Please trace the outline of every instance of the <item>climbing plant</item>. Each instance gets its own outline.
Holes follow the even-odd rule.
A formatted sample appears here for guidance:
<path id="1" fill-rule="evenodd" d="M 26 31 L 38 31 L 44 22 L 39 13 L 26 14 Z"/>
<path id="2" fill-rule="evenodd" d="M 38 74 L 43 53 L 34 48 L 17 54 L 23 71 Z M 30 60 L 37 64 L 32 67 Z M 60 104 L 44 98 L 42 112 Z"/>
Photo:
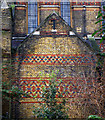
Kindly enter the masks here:
<path id="1" fill-rule="evenodd" d="M 58 101 L 56 97 L 57 95 L 57 86 L 61 84 L 60 83 L 63 81 L 58 79 L 57 78 L 56 76 L 53 71 L 50 76 L 49 74 L 49 85 L 47 87 L 49 88 L 42 87 L 43 91 L 42 92 L 42 101 L 45 103 L 40 103 L 40 106 L 39 107 L 35 107 L 34 105 L 34 111 L 33 111 L 36 118 L 46 118 L 47 120 L 52 119 L 61 119 L 68 118 L 67 111 L 67 107 L 65 107 L 66 102 L 65 98 L 64 100 L 63 98 L 59 104 Z M 61 93 L 59 96 L 59 97 L 63 97 Z"/>
<path id="2" fill-rule="evenodd" d="M 100 39 L 100 44 L 104 39 L 105 41 L 105 33 L 104 35 L 105 31 L 105 23 L 103 24 L 101 24 L 99 28 L 97 28 L 99 29 L 95 31 L 92 35 L 93 36 L 97 34 L 98 32 L 98 36 L 102 35 L 103 34 L 101 41 Z M 101 22 L 105 21 L 105 13 L 104 13 L 100 10 L 98 13 L 97 19 L 99 20 L 94 24 L 102 23 Z M 103 11 L 105 11 L 105 6 L 103 6 Z"/>
<path id="3" fill-rule="evenodd" d="M 1 91 L 2 89 L 2 94 L 3 98 L 8 100 L 13 99 L 14 101 L 18 101 L 19 103 L 19 100 L 23 97 L 21 96 L 29 97 L 31 97 L 27 94 L 16 85 L 14 85 L 16 84 L 12 85 L 12 81 L 10 80 L 8 81 L 2 81 L 2 83 L 0 85 Z M 2 76 L 3 74 L 5 76 L 4 72 L 8 74 L 10 74 L 8 72 L 11 68 L 12 70 L 13 65 L 7 64 L 9 65 L 3 65 L 2 70 Z"/>
<path id="4" fill-rule="evenodd" d="M 2 82 L 2 94 L 3 98 L 7 99 L 8 100 L 13 99 L 14 101 L 18 101 L 19 103 L 19 100 L 23 97 L 21 96 L 29 97 L 29 95 L 24 92 L 25 91 L 20 90 L 18 86 L 14 85 L 11 86 L 11 89 L 10 87 L 10 83 L 4 82 Z"/>
<path id="5" fill-rule="evenodd" d="M 99 77 L 98 80 L 98 82 L 102 82 L 100 81 L 103 75 L 104 59 L 105 55 L 105 53 L 101 53 L 101 50 L 98 54 L 98 59 L 96 69 L 97 72 Z M 98 32 L 98 36 L 103 35 L 100 41 L 100 43 L 104 41 L 102 40 L 105 40 L 105 23 L 101 24 L 99 28 L 97 28 L 99 29 L 95 31 L 92 35 L 93 36 L 97 34 Z M 102 9 L 103 9 L 103 13 L 101 9 L 99 12 L 98 10 L 98 16 L 97 17 L 98 21 L 94 24 L 97 24 L 105 21 L 105 15 L 104 10 L 105 12 L 105 7 L 104 5 Z"/>

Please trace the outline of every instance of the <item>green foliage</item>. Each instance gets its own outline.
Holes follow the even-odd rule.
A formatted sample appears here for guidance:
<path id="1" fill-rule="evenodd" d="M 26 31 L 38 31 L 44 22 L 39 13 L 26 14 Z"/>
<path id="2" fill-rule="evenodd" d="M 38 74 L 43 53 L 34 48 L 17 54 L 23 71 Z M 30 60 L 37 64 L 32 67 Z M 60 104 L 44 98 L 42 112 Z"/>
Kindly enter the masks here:
<path id="1" fill-rule="evenodd" d="M 95 24 L 102 22 L 104 20 L 98 20 Z"/>
<path id="2" fill-rule="evenodd" d="M 2 94 L 3 98 L 7 99 L 8 100 L 12 99 L 11 98 L 15 101 L 20 101 L 18 100 L 22 98 L 22 96 L 29 97 L 29 95 L 24 92 L 25 91 L 20 90 L 18 86 L 14 85 L 12 85 L 11 89 L 10 87 L 10 83 L 4 82 L 2 82 Z"/>
<path id="3" fill-rule="evenodd" d="M 53 71 L 50 76 L 49 74 L 49 84 L 48 88 L 43 87 L 42 90 L 43 90 L 42 93 L 42 101 L 45 103 L 40 103 L 40 106 L 38 108 L 34 106 L 34 111 L 33 111 L 35 116 L 38 118 L 46 118 L 47 120 L 52 119 L 63 119 L 68 118 L 68 115 L 66 113 L 67 108 L 65 108 L 65 103 L 66 103 L 65 99 L 62 99 L 62 100 L 59 104 L 57 99 L 56 96 L 57 90 L 57 86 L 61 84 L 60 83 L 63 81 L 61 80 L 57 80 L 57 78 L 55 74 L 54 73 Z M 62 97 L 62 93 L 61 95 L 58 97 Z"/>
<path id="4" fill-rule="evenodd" d="M 11 6 L 12 10 L 16 7 L 15 6 L 13 3 Z"/>
<path id="5" fill-rule="evenodd" d="M 98 32 L 100 31 L 98 30 L 96 31 L 92 34 L 92 37 Z"/>
<path id="6" fill-rule="evenodd" d="M 90 115 L 87 120 L 104 120 L 102 118 L 96 115 Z"/>
<path id="7" fill-rule="evenodd" d="M 101 11 L 100 13 L 99 11 L 97 18 L 100 18 L 102 15 Z"/>
<path id="8" fill-rule="evenodd" d="M 99 37 L 101 35 L 105 32 L 105 25 L 101 25 L 99 29 L 95 31 L 92 35 L 93 37 L 97 32 Z M 98 14 L 97 19 L 99 19 L 95 24 L 101 23 L 101 22 L 105 20 L 105 15 L 101 12 L 103 11 L 99 11 Z M 105 35 L 101 37 L 103 38 L 100 40 L 100 42 L 101 44 L 104 39 L 105 41 Z M 105 10 L 105 6 L 103 6 L 103 10 Z M 98 32 L 99 32 L 99 33 L 98 34 Z"/>
<path id="9" fill-rule="evenodd" d="M 0 83 L 0 89 L 2 90 L 2 94 L 3 98 L 7 99 L 8 100 L 13 99 L 14 101 L 18 101 L 19 103 L 19 101 L 23 96 L 27 97 L 31 97 L 22 90 L 20 90 L 20 88 L 16 85 L 11 85 L 11 81 L 12 83 L 11 79 L 9 82 L 5 81 L 2 81 L 2 83 Z M 12 69 L 14 65 L 9 64 L 10 62 L 10 60 L 8 60 L 7 62 L 6 60 L 6 64 L 4 61 L 4 64 L 2 66 L 2 75 L 4 70 L 7 74 L 8 70 Z"/>

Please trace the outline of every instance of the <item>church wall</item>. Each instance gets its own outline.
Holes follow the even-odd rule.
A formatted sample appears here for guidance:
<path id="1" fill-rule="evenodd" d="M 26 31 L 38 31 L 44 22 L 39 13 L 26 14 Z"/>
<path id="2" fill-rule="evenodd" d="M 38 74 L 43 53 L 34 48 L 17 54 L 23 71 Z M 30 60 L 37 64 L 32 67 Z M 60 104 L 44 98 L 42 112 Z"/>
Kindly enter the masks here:
<path id="1" fill-rule="evenodd" d="M 101 24 L 100 23 L 96 24 L 94 23 L 97 22 L 98 11 L 101 9 L 98 8 L 87 8 L 86 11 L 86 31 L 91 34 L 92 33 L 94 33 L 96 29 L 97 31 L 98 29 Z"/>
<path id="2" fill-rule="evenodd" d="M 58 78 L 62 78 L 63 82 L 59 88 L 60 93 L 61 93 L 63 88 L 63 97 L 68 98 L 68 106 L 70 107 L 69 116 L 72 118 L 82 118 L 86 117 L 90 114 L 98 114 L 99 112 L 96 101 L 96 98 L 93 97 L 97 97 L 96 90 L 99 86 L 95 80 L 94 77 L 95 77 L 95 73 L 96 57 L 90 49 L 81 41 L 76 37 L 67 36 L 62 35 L 56 36 L 57 35 L 46 36 L 44 32 L 48 32 L 48 30 L 50 35 L 51 33 L 52 27 L 48 25 L 49 24 L 53 25 L 54 24 L 50 22 L 49 21 L 46 27 L 46 25 L 41 28 L 40 27 L 41 35 L 43 36 L 32 36 L 25 41 L 23 45 L 19 48 L 20 52 L 16 55 L 16 59 L 15 64 L 16 73 L 13 77 L 13 80 L 19 80 L 19 84 L 23 90 L 33 96 L 36 96 L 36 98 L 25 98 L 21 100 L 20 111 L 20 118 L 33 118 L 32 109 L 33 105 L 39 106 L 39 103 L 41 95 L 42 90 L 41 85 L 46 86 L 48 85 L 48 79 L 49 75 L 53 70 L 56 74 Z M 5 13 L 3 10 L 3 17 L 2 15 L 3 21 L 2 19 L 3 23 L 2 35 L 3 41 L 2 40 L 3 46 L 3 60 L 4 64 L 8 66 L 10 64 L 6 63 L 9 59 L 10 61 L 11 53 L 11 17 L 10 13 L 11 14 L 9 10 L 5 10 Z M 19 9 L 15 9 L 15 26 L 14 31 L 15 29 L 15 35 L 23 36 L 26 32 L 26 11 L 25 7 L 16 7 Z M 59 27 L 59 20 L 57 24 L 56 23 L 56 28 L 58 33 L 62 33 L 62 29 L 64 29 L 63 33 L 67 34 L 70 28 L 64 25 Z M 3 71 L 4 73 L 5 80 L 9 80 L 10 75 L 6 74 L 11 72 L 7 71 Z M 8 109 L 9 111 L 8 104 L 5 108 L 3 105 L 4 110 L 4 114 Z M 65 91 L 63 86 L 67 86 Z M 58 101 L 62 99 L 57 97 Z M 90 30 L 90 27 L 86 29 Z M 42 81 L 45 81 L 45 85 Z M 84 104 L 88 104 L 85 107 Z M 66 95 L 66 90 L 68 92 Z M 86 13 L 88 14 L 87 16 L 91 14 Z M 41 75 L 42 79 L 42 80 L 40 78 Z M 16 111 L 13 112 L 16 114 Z M 12 109 L 16 110 L 15 108 Z M 44 13 L 46 13 L 45 10 Z"/>
<path id="3" fill-rule="evenodd" d="M 8 9 L 2 9 L 2 48 L 3 46 L 2 50 L 3 48 L 2 52 L 5 54 L 9 54 L 10 56 L 11 52 L 11 42 L 12 32 L 11 34 L 12 30 L 12 22 L 11 9 L 10 8 Z"/>
<path id="4" fill-rule="evenodd" d="M 4 54 L 5 57 L 5 54 L 10 54 L 11 52 L 11 31 L 2 31 L 2 43 L 3 51 L 2 51 Z"/>
<path id="5" fill-rule="evenodd" d="M 94 78 L 95 77 L 95 73 L 96 57 L 93 53 L 80 39 L 76 37 L 64 36 L 60 37 L 54 36 L 32 36 L 28 38 L 28 40 L 23 43 L 18 52 L 19 56 L 17 54 L 15 62 L 19 69 L 15 75 L 16 79 L 14 77 L 14 80 L 19 79 L 19 84 L 23 90 L 33 96 L 36 96 L 36 98 L 25 98 L 21 100 L 20 111 L 20 117 L 27 118 L 33 118 L 32 108 L 34 105 L 38 105 L 39 100 L 40 101 L 42 89 L 41 86 L 42 85 L 46 87 L 48 84 L 48 79 L 51 72 L 53 71 L 57 74 L 57 78 L 61 78 L 63 81 L 59 88 L 59 92 L 61 93 L 63 88 L 63 97 L 68 98 L 68 105 L 72 105 L 72 109 L 69 112 L 69 116 L 72 118 L 79 118 L 88 116 L 89 114 L 90 113 L 86 114 L 85 108 L 84 106 L 80 107 L 78 105 L 78 101 L 80 101 L 80 104 L 83 103 L 87 102 L 88 105 L 90 100 L 95 108 L 97 113 L 98 113 L 97 106 L 95 103 L 94 104 L 89 96 L 89 95 L 93 96 L 95 92 L 95 90 L 93 87 L 94 83 L 96 87 L 96 84 Z M 92 114 L 96 112 L 90 111 L 91 115 Z M 64 86 L 66 86 L 66 90 L 64 90 Z M 58 102 L 60 100 L 59 96 L 58 98 Z M 42 79 L 39 79 L 41 75 Z M 45 81 L 45 85 L 43 82 L 41 81 Z M 67 90 L 67 95 L 66 93 Z M 80 114 L 77 113 L 79 112 Z"/>
<path id="6" fill-rule="evenodd" d="M 26 14 L 26 6 L 21 6 L 23 5 L 19 6 L 15 6 L 15 10 L 14 23 L 14 36 L 15 36 L 18 37 L 16 36 L 21 37 L 26 35 L 26 19 L 27 21 Z"/>
<path id="7" fill-rule="evenodd" d="M 2 9 L 1 13 L 2 11 L 2 60 L 3 64 L 8 64 L 6 65 L 10 64 L 11 54 L 11 44 L 12 30 L 12 22 L 11 9 L 10 8 L 6 9 Z M 7 70 L 5 74 L 6 76 L 7 77 L 4 76 L 2 76 L 6 78 L 4 79 L 6 80 L 8 79 L 7 75 L 8 76 L 9 69 L 8 72 Z"/>
<path id="8" fill-rule="evenodd" d="M 71 10 L 73 10 L 72 13 L 72 17 L 73 21 L 72 19 L 74 29 L 80 34 L 83 36 L 83 35 L 87 33 L 87 34 L 91 34 L 95 32 L 95 30 L 99 30 L 98 29 L 101 24 L 100 23 L 96 24 L 94 23 L 97 22 L 97 18 L 96 18 L 98 14 L 98 12 L 100 9 L 101 8 L 96 8 L 92 7 L 88 8 L 89 7 L 76 7 L 78 8 L 75 7 Z M 95 36 L 97 36 L 96 34 Z"/>
<path id="9" fill-rule="evenodd" d="M 78 38 L 74 36 L 67 36 L 69 29 L 65 24 L 59 26 L 59 22 L 60 21 L 56 22 L 57 35 L 52 35 L 51 31 L 53 27 L 53 22 L 49 21 L 45 26 L 40 27 L 41 36 L 33 36 L 29 37 L 19 49 L 20 52 L 16 55 L 16 59 L 15 64 L 16 64 L 15 69 L 12 74 L 14 74 L 16 69 L 16 73 L 13 77 L 13 81 L 18 80 L 21 87 L 26 93 L 30 93 L 30 95 L 35 96 L 36 96 L 36 98 L 30 97 L 32 98 L 25 98 L 21 101 L 19 114 L 20 114 L 19 118 L 33 118 L 32 108 L 34 105 L 39 106 L 39 103 L 41 95 L 42 90 L 41 85 L 46 86 L 48 85 L 48 81 L 49 75 L 53 70 L 56 74 L 58 78 L 62 78 L 63 82 L 59 88 L 59 92 L 61 93 L 63 88 L 63 97 L 68 98 L 68 104 L 67 104 L 70 108 L 69 112 L 69 116 L 72 118 L 82 118 L 86 117 L 90 114 L 98 114 L 99 112 L 96 101 L 97 94 L 96 93 L 96 89 L 94 89 L 100 87 L 99 86 L 94 78 L 95 77 L 95 73 L 96 57 L 92 51 Z M 4 64 L 8 66 L 8 65 L 7 61 L 10 60 L 11 54 L 11 18 L 10 11 L 7 11 L 3 13 L 3 28 L 2 32 L 3 44 L 3 60 Z M 27 33 L 26 32 L 26 9 L 23 7 L 16 7 L 19 9 L 15 9 L 15 29 L 14 27 L 15 32 L 14 36 L 17 35 L 22 36 Z M 11 74 L 6 74 L 11 72 L 7 71 L 3 71 L 4 73 L 5 80 L 9 80 Z M 3 105 L 4 110 L 4 114 L 9 109 L 8 104 L 5 108 Z M 16 107 L 15 105 L 13 109 L 14 114 L 16 114 Z M 57 97 L 58 101 L 62 99 Z M 46 35 L 48 31 L 49 36 L 46 36 Z M 42 80 L 40 80 L 40 75 L 42 78 Z M 66 86 L 66 90 L 64 90 L 65 85 Z M 41 81 L 45 81 L 45 84 Z M 85 103 L 88 106 L 84 106 Z M 48 25 L 49 23 L 51 26 Z M 61 35 L 64 34 L 65 32 L 65 35 Z M 67 94 L 65 93 L 68 92 Z"/>
<path id="10" fill-rule="evenodd" d="M 61 12 L 60 7 L 60 3 L 58 2 L 38 2 L 38 26 L 39 24 L 39 23 L 43 22 L 49 15 L 55 11 L 56 13 L 60 15 L 60 10 Z"/>
<path id="11" fill-rule="evenodd" d="M 48 9 L 44 8 L 45 9 L 41 8 L 40 9 L 40 16 L 39 14 L 40 18 L 40 23 L 44 21 L 46 18 L 47 17 L 52 13 L 55 11 L 55 12 L 59 14 L 59 8 L 48 8 L 50 9 L 46 8 Z"/>
<path id="12" fill-rule="evenodd" d="M 2 73 L 2 79 L 3 83 L 4 81 L 8 83 L 9 82 L 11 78 L 10 79 L 11 73 L 10 69 L 11 70 L 10 66 L 11 62 L 11 45 L 12 29 L 12 19 L 11 12 L 11 8 L 7 8 L 9 9 L 3 9 L 1 10 L 2 16 L 2 33 L 1 31 L 2 35 L 2 68 L 3 66 L 2 70 L 3 68 Z M 10 108 L 9 107 L 9 102 L 3 98 L 5 98 L 3 95 L 2 105 L 3 111 L 2 109 L 2 113 L 5 117 L 7 111 L 9 113 Z"/>
<path id="13" fill-rule="evenodd" d="M 2 9 L 2 29 L 5 30 L 11 30 L 11 26 L 12 28 L 11 24 L 12 26 L 11 15 L 11 9 L 9 8 L 7 9 Z"/>

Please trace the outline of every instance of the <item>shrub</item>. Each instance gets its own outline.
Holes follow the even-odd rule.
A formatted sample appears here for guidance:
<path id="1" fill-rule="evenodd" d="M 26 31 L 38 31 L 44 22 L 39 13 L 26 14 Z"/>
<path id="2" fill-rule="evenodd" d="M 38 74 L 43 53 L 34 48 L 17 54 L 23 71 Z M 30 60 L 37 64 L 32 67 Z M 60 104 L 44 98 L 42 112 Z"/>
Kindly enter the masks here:
<path id="1" fill-rule="evenodd" d="M 48 88 L 43 87 L 42 90 L 43 88 L 42 97 L 42 101 L 45 103 L 40 103 L 40 107 L 38 107 L 38 108 L 34 106 L 34 111 L 33 111 L 35 116 L 38 118 L 54 119 L 61 119 L 68 118 L 68 114 L 67 116 L 66 112 L 67 108 L 66 110 L 65 105 L 66 102 L 64 98 L 61 103 L 58 103 L 57 98 L 56 100 L 57 86 L 58 85 L 63 81 L 61 80 L 57 80 L 56 76 L 53 71 L 51 76 L 49 76 L 49 84 Z M 59 97 L 62 97 L 62 95 L 59 95 Z"/>

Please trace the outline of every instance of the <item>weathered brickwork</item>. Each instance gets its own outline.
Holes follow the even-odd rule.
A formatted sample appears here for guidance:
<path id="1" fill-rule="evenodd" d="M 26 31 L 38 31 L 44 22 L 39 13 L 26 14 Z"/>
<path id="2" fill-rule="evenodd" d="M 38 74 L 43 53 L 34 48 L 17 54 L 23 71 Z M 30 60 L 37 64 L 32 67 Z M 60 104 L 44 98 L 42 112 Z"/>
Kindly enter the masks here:
<path id="1" fill-rule="evenodd" d="M 6 66 L 9 66 L 10 65 L 11 53 L 11 44 L 12 30 L 12 21 L 11 12 L 11 8 L 7 8 L 9 9 L 2 9 L 1 13 L 2 11 L 2 54 L 3 52 L 2 57 L 2 64 Z M 5 71 L 4 69 L 3 74 L 4 75 L 3 78 L 3 80 L 6 80 L 4 81 L 8 80 L 9 75 L 10 71 L 9 73 L 9 67 L 8 70 Z"/>
<path id="2" fill-rule="evenodd" d="M 75 35 L 69 35 L 70 31 L 74 32 L 72 28 L 67 25 L 58 15 L 54 13 L 54 14 L 49 16 L 49 14 L 53 12 L 52 10 L 47 11 L 42 10 L 39 16 L 43 21 L 45 17 L 50 16 L 37 28 L 37 32 L 39 31 L 41 35 L 35 35 L 34 32 L 27 36 L 23 43 L 19 45 L 16 55 L 14 59 L 14 69 L 11 70 L 7 61 L 11 62 L 10 61 L 11 45 L 11 24 L 10 9 L 3 11 L 3 29 L 2 33 L 3 37 L 3 62 L 9 69 L 3 71 L 3 76 L 5 80 L 10 80 L 12 75 L 13 84 L 18 84 L 21 90 L 23 90 L 27 93 L 29 93 L 31 97 L 27 98 L 24 95 L 21 101 L 20 99 L 21 104 L 13 103 L 12 113 L 13 115 L 12 117 L 17 119 L 20 118 L 34 118 L 33 109 L 34 105 L 40 107 L 39 103 L 44 101 L 41 100 L 42 96 L 42 87 L 49 88 L 49 76 L 53 70 L 55 74 L 56 72 L 57 80 L 62 80 L 61 84 L 58 84 L 56 98 L 57 96 L 58 103 L 60 103 L 63 97 L 68 100 L 66 106 L 68 106 L 69 110 L 68 114 L 70 118 L 85 118 L 91 114 L 95 114 L 99 115 L 101 110 L 103 110 L 102 106 L 104 106 L 103 101 L 105 97 L 100 89 L 105 88 L 97 82 L 97 75 L 96 71 L 97 57 L 91 47 L 87 44 L 83 40 L 76 32 Z M 26 7 L 22 6 L 15 7 L 14 36 L 18 36 L 20 37 L 26 35 Z M 91 27 L 96 20 L 95 15 L 96 17 L 98 11 L 97 10 L 93 12 L 88 9 L 86 12 L 86 30 L 90 33 L 94 31 Z M 84 17 L 80 10 L 76 11 L 74 10 L 73 14 L 75 19 L 75 27 L 78 33 L 80 33 L 84 31 L 82 18 Z M 10 109 L 4 106 L 5 102 L 3 100 L 4 114 Z M 104 52 L 104 43 L 101 44 L 101 48 Z M 59 96 L 62 92 L 62 97 L 60 98 Z M 58 8 L 54 11 L 58 12 Z M 94 16 L 93 18 L 89 16 Z M 96 25 L 95 29 L 98 27 Z M 102 104 L 101 106 L 100 108 L 100 104 Z M 5 19 L 8 18 L 8 20 Z"/>
<path id="3" fill-rule="evenodd" d="M 11 51 L 11 40 L 12 32 L 11 34 L 12 30 L 12 19 L 11 12 L 11 8 L 7 8 L 9 9 L 2 9 L 1 13 L 2 11 L 2 51 L 5 55 L 5 53 L 9 53 L 10 55 Z"/>
<path id="4" fill-rule="evenodd" d="M 3 83 L 4 81 L 8 83 L 9 82 L 11 78 L 10 79 L 11 74 L 10 76 L 11 72 L 10 64 L 11 60 L 11 45 L 12 29 L 12 19 L 11 12 L 11 8 L 7 8 L 9 9 L 3 9 L 1 10 L 2 14 L 2 32 L 1 30 L 2 38 L 2 67 L 6 69 L 3 69 L 2 74 L 2 79 Z M 6 112 L 10 113 L 9 112 L 9 102 L 5 99 L 3 97 L 2 103 L 2 107 L 3 109 L 2 114 L 5 115 L 6 115 Z"/>
<path id="5" fill-rule="evenodd" d="M 39 9 L 38 13 L 39 11 L 39 15 L 40 23 L 44 21 L 51 13 L 56 12 L 58 15 L 60 13 L 60 9 L 59 2 L 40 2 L 38 3 L 39 5 L 38 11 Z M 49 7 L 49 5 L 50 5 L 50 6 Z M 53 5 L 53 6 L 52 7 L 52 5 Z"/>
<path id="6" fill-rule="evenodd" d="M 43 31 L 48 32 L 46 31 L 51 31 L 52 28 L 49 26 L 53 26 L 50 23 L 51 20 L 56 18 L 60 23 L 60 25 L 61 26 L 57 27 L 57 21 L 55 24 L 57 32 L 58 30 L 59 32 L 60 30 L 59 35 L 55 33 L 55 35 L 50 32 L 50 35 L 45 35 L 47 34 L 40 36 L 30 35 L 20 46 L 18 50 L 17 54 L 14 60 L 14 63 L 17 69 L 15 73 L 15 75 L 13 79 L 16 83 L 18 83 L 21 89 L 28 93 L 32 96 L 31 98 L 25 98 L 21 101 L 20 110 L 20 117 L 26 118 L 33 118 L 34 116 L 32 112 L 32 108 L 35 103 L 36 106 L 40 102 L 42 95 L 42 86 L 49 87 L 49 76 L 52 71 L 56 72 L 57 78 L 58 79 L 62 79 L 62 83 L 57 87 L 58 91 L 56 95 L 58 102 L 59 102 L 61 98 L 57 97 L 62 93 L 63 97 L 68 98 L 68 106 L 70 105 L 73 107 L 70 109 L 70 113 L 69 116 L 73 118 L 78 117 L 80 117 L 80 115 L 75 113 L 78 111 L 82 114 L 82 118 L 86 114 L 85 107 L 81 107 L 77 108 L 78 104 L 77 106 L 78 101 L 80 101 L 80 103 L 84 103 L 86 98 L 87 100 L 88 98 L 87 103 L 92 99 L 88 95 L 94 96 L 95 92 L 95 88 L 94 87 L 92 87 L 96 85 L 95 78 L 95 67 L 97 60 L 96 61 L 97 58 L 91 48 L 81 39 L 77 36 L 64 35 L 60 36 L 60 33 L 63 33 L 63 31 L 67 31 L 68 34 L 72 29 L 68 27 L 55 13 L 47 19 L 44 24 L 40 26 L 37 31 Z M 93 105 L 95 106 L 97 110 L 97 108 L 96 104 Z M 35 100 L 33 97 L 36 96 Z M 92 110 L 90 113 L 93 114 Z M 75 110 L 78 109 L 77 111 Z M 28 110 L 29 112 L 26 111 Z"/>
<path id="7" fill-rule="evenodd" d="M 14 22 L 14 36 L 25 36 L 26 34 L 26 7 L 24 6 L 16 6 L 15 9 L 15 15 L 14 19 L 15 17 Z"/>
<path id="8" fill-rule="evenodd" d="M 95 32 L 95 30 L 97 30 L 99 28 L 100 24 L 95 24 L 96 21 L 97 23 L 97 17 L 99 9 L 100 8 L 91 8 L 85 7 L 87 8 L 83 8 L 79 7 L 81 8 L 73 8 L 72 14 L 73 18 L 73 26 L 76 31 L 80 34 L 82 35 L 87 34 L 91 34 Z"/>
<path id="9" fill-rule="evenodd" d="M 7 8 L 9 9 L 2 9 L 2 29 L 5 30 L 11 30 L 12 25 L 12 21 L 11 17 L 12 19 L 11 14 L 11 8 Z"/>
<path id="10" fill-rule="evenodd" d="M 10 55 L 11 51 L 11 31 L 2 31 L 2 51 L 5 55 L 5 53 L 9 53 Z"/>
<path id="11" fill-rule="evenodd" d="M 87 33 L 91 33 L 90 34 L 95 32 L 95 30 L 99 30 L 98 29 L 101 24 L 100 23 L 96 24 L 94 23 L 98 21 L 97 20 L 98 11 L 101 9 L 97 8 L 87 8 L 86 11 L 86 29 Z"/>
<path id="12" fill-rule="evenodd" d="M 54 33 L 55 34 L 61 35 L 59 34 L 63 35 L 61 34 L 67 34 L 65 35 L 69 34 L 69 29 L 70 29 L 64 22 L 64 20 L 62 23 L 62 18 L 60 18 L 57 16 L 53 15 L 51 19 L 49 21 L 49 18 L 46 18 L 45 22 L 44 20 L 45 23 L 42 27 L 42 24 L 38 30 L 41 32 L 41 35 L 46 35 L 44 34 L 51 35 L 54 34 L 50 31 L 52 31 L 54 26 L 53 20 L 55 20 L 55 25 L 56 23 L 55 28 L 57 30 L 56 33 Z M 53 40 L 48 39 L 50 40 L 46 41 L 47 44 L 49 42 Z M 62 37 L 65 39 L 67 38 Z M 61 42 L 60 40 L 59 42 Z"/>
<path id="13" fill-rule="evenodd" d="M 59 14 L 59 8 L 55 8 L 43 9 L 44 8 L 40 9 L 40 23 L 44 21 L 46 18 L 47 17 L 52 13 L 55 11 L 55 12 Z"/>
<path id="14" fill-rule="evenodd" d="M 78 11 L 74 10 L 72 12 L 73 16 L 72 14 L 73 18 L 72 17 L 73 20 L 73 28 L 79 33 L 83 32 L 83 19 L 82 21 L 83 17 L 82 11 L 83 13 L 82 9 L 80 10 L 76 10 Z"/>

